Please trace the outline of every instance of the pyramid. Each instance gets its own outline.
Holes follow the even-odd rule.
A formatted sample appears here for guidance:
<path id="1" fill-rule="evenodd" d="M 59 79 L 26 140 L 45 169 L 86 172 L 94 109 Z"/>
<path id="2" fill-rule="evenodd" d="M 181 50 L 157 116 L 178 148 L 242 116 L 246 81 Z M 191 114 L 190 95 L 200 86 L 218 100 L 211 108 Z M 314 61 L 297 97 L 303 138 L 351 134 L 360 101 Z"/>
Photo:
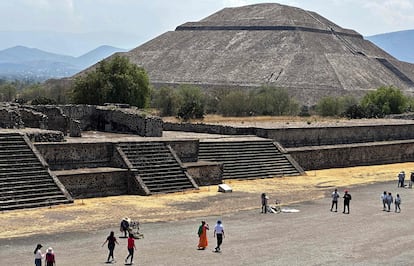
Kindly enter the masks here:
<path id="1" fill-rule="evenodd" d="M 344 29 L 316 13 L 298 8 L 277 4 L 257 4 L 233 8 L 225 8 L 197 22 L 190 22 L 180 25 L 173 31 L 167 32 L 124 54 L 133 62 L 147 70 L 152 84 L 157 87 L 167 85 L 194 84 L 207 90 L 217 88 L 243 88 L 252 89 L 265 85 L 269 85 L 284 88 L 301 103 L 309 105 L 315 104 L 320 98 L 329 95 L 335 97 L 345 95 L 352 95 L 359 97 L 381 86 L 393 85 L 401 89 L 407 94 L 413 93 L 414 85 L 414 64 L 399 61 L 369 41 L 364 40 L 363 36 L 354 30 Z"/>

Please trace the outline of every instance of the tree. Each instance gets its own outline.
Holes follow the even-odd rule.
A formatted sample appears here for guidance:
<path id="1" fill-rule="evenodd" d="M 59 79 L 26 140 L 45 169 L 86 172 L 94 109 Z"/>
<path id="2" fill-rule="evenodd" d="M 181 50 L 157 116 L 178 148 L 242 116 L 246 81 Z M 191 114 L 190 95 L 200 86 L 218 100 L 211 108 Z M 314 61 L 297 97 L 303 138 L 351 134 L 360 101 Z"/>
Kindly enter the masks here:
<path id="1" fill-rule="evenodd" d="M 200 88 L 193 86 L 185 85 L 179 86 L 178 94 L 180 98 L 180 105 L 178 111 L 178 116 L 184 120 L 188 120 L 192 118 L 204 118 L 204 98 L 201 92 Z"/>
<path id="2" fill-rule="evenodd" d="M 106 102 L 117 103 L 126 103 L 140 108 L 147 107 L 149 103 L 150 91 L 148 75 L 144 69 L 130 62 L 128 58 L 119 56 L 115 56 L 111 59 L 100 62 L 95 70 L 77 78 L 74 85 L 72 97 L 75 103 L 101 105 Z"/>
<path id="3" fill-rule="evenodd" d="M 265 115 L 295 115 L 299 113 L 299 105 L 289 96 L 287 91 L 281 88 L 274 87 L 270 86 L 263 86 L 252 96 L 252 106 L 253 110 L 256 114 Z"/>
<path id="4" fill-rule="evenodd" d="M 177 112 L 179 104 L 179 96 L 178 96 L 176 91 L 173 89 L 169 87 L 163 87 L 162 89 L 156 90 L 153 96 L 154 96 L 154 106 L 159 109 L 160 109 L 160 112 L 161 116 L 173 116 L 177 115 Z"/>
<path id="5" fill-rule="evenodd" d="M 382 117 L 389 114 L 399 114 L 405 111 L 408 105 L 408 98 L 398 89 L 392 86 L 386 87 L 381 87 L 374 91 L 369 93 L 364 96 L 361 102 L 362 107 L 367 110 L 367 116 L 368 114 L 372 117 Z"/>
<path id="6" fill-rule="evenodd" d="M 16 96 L 16 86 L 10 83 L 2 83 L 0 86 L 0 101 L 13 101 Z"/>
<path id="7" fill-rule="evenodd" d="M 251 112 L 249 95 L 244 91 L 240 90 L 232 90 L 225 95 L 221 98 L 218 104 L 218 110 L 222 115 L 227 116 L 247 116 Z"/>

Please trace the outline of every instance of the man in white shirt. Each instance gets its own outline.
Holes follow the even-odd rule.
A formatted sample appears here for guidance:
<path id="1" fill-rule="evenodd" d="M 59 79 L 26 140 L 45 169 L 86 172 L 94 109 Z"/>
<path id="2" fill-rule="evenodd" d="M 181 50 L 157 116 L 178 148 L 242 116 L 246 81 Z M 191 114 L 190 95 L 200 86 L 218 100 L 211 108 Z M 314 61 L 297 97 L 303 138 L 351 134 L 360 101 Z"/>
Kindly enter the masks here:
<path id="1" fill-rule="evenodd" d="M 222 223 L 219 219 L 217 222 L 217 223 L 214 228 L 214 237 L 218 236 L 217 237 L 217 247 L 215 248 L 215 252 L 220 252 L 220 247 L 222 243 L 224 236 L 224 228 Z"/>
<path id="2" fill-rule="evenodd" d="M 340 195 L 337 190 L 336 188 L 335 190 L 332 194 L 331 196 L 332 198 L 332 203 L 330 211 L 332 212 L 333 210 L 334 205 L 335 207 L 335 212 L 337 212 L 338 202 L 338 198 L 339 200 Z"/>

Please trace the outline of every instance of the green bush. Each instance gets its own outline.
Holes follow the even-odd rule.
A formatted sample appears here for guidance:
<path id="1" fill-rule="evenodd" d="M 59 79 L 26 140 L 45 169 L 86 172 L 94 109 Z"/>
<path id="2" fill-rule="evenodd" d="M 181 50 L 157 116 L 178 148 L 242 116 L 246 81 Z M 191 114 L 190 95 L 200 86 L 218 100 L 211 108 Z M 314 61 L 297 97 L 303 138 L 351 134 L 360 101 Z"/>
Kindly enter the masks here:
<path id="1" fill-rule="evenodd" d="M 280 88 L 265 86 L 264 85 L 261 89 L 254 93 L 252 97 L 252 108 L 256 114 L 263 115 L 297 115 L 299 112 L 299 106 L 288 94 L 286 90 Z"/>
<path id="2" fill-rule="evenodd" d="M 163 116 L 176 116 L 178 111 L 178 108 L 180 104 L 179 96 L 177 92 L 172 88 L 168 87 L 164 87 L 158 90 L 154 90 L 154 107 L 160 110 L 160 115 Z"/>
<path id="3" fill-rule="evenodd" d="M 409 100 L 400 90 L 392 86 L 386 87 L 381 87 L 376 90 L 365 95 L 361 101 L 361 106 L 366 110 L 366 114 L 370 117 L 382 117 L 389 114 L 399 114 L 403 112 L 407 109 Z"/>
<path id="4" fill-rule="evenodd" d="M 181 85 L 178 89 L 179 100 L 180 104 L 178 110 L 178 117 L 186 121 L 192 118 L 203 118 L 205 113 L 204 112 L 204 97 L 202 93 L 200 88 L 194 86 L 186 85 Z"/>
<path id="5" fill-rule="evenodd" d="M 249 95 L 245 91 L 239 90 L 234 90 L 229 92 L 220 99 L 218 105 L 218 112 L 224 116 L 248 116 L 251 112 L 250 102 Z"/>

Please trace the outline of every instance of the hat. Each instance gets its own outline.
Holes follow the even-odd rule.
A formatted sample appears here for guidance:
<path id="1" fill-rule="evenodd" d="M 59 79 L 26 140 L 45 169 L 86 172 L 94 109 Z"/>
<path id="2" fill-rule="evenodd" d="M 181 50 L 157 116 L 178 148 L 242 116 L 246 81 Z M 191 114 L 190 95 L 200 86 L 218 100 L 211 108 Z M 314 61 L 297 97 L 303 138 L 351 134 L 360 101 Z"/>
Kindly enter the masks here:
<path id="1" fill-rule="evenodd" d="M 53 253 L 53 251 L 52 247 L 50 247 L 47 249 L 47 253 Z"/>

